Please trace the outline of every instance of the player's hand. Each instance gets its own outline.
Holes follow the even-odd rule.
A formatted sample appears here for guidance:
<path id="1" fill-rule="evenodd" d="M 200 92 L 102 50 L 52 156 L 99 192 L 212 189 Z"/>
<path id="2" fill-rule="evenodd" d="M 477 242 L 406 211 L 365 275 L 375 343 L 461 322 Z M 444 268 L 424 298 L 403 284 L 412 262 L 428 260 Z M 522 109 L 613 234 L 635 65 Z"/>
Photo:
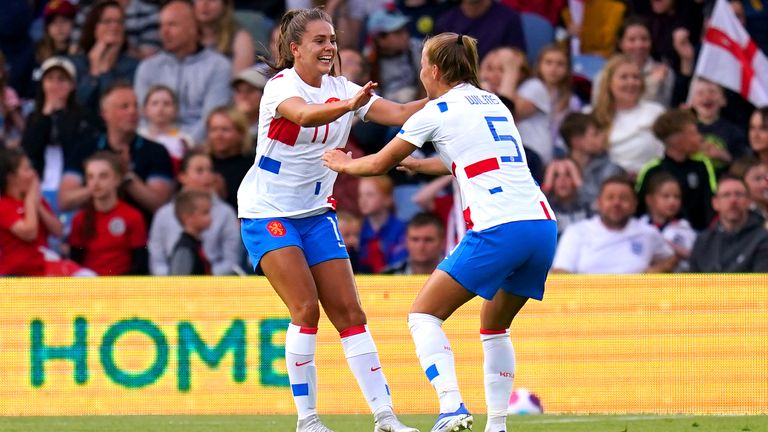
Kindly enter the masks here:
<path id="1" fill-rule="evenodd" d="M 329 150 L 324 153 L 322 157 L 325 166 L 334 171 L 339 172 L 343 172 L 343 168 L 352 160 L 352 153 L 350 152 L 345 153 L 340 150 L 335 149 L 333 150 Z"/>
<path id="2" fill-rule="evenodd" d="M 412 156 L 408 156 L 400 162 L 396 169 L 397 170 L 405 173 L 410 176 L 413 176 L 419 173 L 418 168 L 421 159 L 415 158 Z"/>
<path id="3" fill-rule="evenodd" d="M 373 95 L 376 88 L 378 88 L 378 83 L 373 82 L 369 81 L 351 98 L 347 100 L 349 111 L 354 111 L 368 103 Z"/>

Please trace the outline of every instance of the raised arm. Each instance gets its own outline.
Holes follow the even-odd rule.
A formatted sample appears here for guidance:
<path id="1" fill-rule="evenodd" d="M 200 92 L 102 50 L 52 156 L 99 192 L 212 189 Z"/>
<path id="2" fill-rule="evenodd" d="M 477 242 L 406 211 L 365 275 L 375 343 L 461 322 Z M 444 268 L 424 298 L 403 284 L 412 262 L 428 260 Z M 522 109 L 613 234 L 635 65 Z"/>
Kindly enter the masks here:
<path id="1" fill-rule="evenodd" d="M 379 152 L 356 159 L 352 159 L 350 154 L 346 154 L 337 150 L 331 150 L 326 152 L 322 158 L 326 166 L 335 171 L 358 176 L 374 176 L 384 174 L 403 160 L 417 148 L 410 143 L 396 136 Z"/>
<path id="2" fill-rule="evenodd" d="M 361 88 L 352 98 L 324 104 L 309 104 L 300 97 L 292 97 L 285 100 L 277 106 L 277 112 L 290 121 L 303 127 L 313 127 L 327 124 L 334 121 L 342 116 L 363 106 L 369 101 L 377 84 L 369 81 L 366 85 Z"/>

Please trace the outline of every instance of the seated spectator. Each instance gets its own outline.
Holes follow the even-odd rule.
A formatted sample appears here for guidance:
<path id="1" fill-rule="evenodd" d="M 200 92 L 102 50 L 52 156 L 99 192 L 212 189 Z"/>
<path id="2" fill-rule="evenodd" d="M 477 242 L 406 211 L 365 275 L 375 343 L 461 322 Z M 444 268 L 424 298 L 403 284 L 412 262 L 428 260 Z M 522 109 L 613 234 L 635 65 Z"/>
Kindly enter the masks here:
<path id="1" fill-rule="evenodd" d="M 611 177 L 603 182 L 597 201 L 597 215 L 569 226 L 560 238 L 552 267 L 552 273 L 606 273 L 617 274 L 670 272 L 676 267 L 677 259 L 673 250 L 656 229 L 632 217 L 635 212 L 637 201 L 631 181 L 622 177 Z"/>
<path id="2" fill-rule="evenodd" d="M 25 129 L 25 122 L 21 112 L 21 100 L 14 89 L 9 84 L 9 77 L 5 57 L 0 51 L 0 148 L 13 148 L 19 145 L 20 137 Z"/>
<path id="3" fill-rule="evenodd" d="M 101 113 L 106 126 L 106 132 L 94 139 L 80 143 L 73 157 L 65 161 L 64 171 L 58 195 L 59 207 L 64 210 L 74 210 L 85 204 L 92 197 L 92 192 L 84 183 L 83 162 L 96 151 L 105 150 L 118 154 L 127 170 L 121 188 L 127 203 L 142 211 L 147 225 L 156 210 L 170 199 L 173 191 L 173 167 L 168 153 L 162 145 L 142 137 L 136 133 L 138 122 L 138 106 L 136 96 L 131 86 L 118 84 L 105 91 L 101 101 Z"/>
<path id="4" fill-rule="evenodd" d="M 655 119 L 665 111 L 660 104 L 642 99 L 644 88 L 641 72 L 636 63 L 626 56 L 618 55 L 607 62 L 603 70 L 603 76 L 598 89 L 597 98 L 593 102 L 593 114 L 603 129 L 609 131 L 608 148 L 610 158 L 632 176 L 636 175 L 645 164 L 663 154 L 663 145 L 655 138 L 650 129 Z"/>
<path id="5" fill-rule="evenodd" d="M 46 246 L 49 233 L 55 236 L 61 236 L 63 232 L 62 224 L 55 216 L 41 195 L 38 178 L 29 160 L 20 149 L 0 149 L 0 256 L 0 276 L 41 276 L 45 274 L 46 264 L 41 248 Z"/>
<path id="6" fill-rule="evenodd" d="M 184 0 L 172 0 L 164 5 L 160 15 L 160 27 L 163 50 L 140 63 L 135 75 L 135 89 L 139 100 L 144 100 L 151 85 L 162 84 L 174 90 L 180 102 L 179 113 L 179 121 L 182 131 L 190 135 L 197 142 L 203 142 L 205 137 L 205 120 L 212 109 L 230 102 L 229 78 L 222 77 L 232 77 L 230 61 L 213 50 L 201 48 L 193 6 Z"/>
<path id="7" fill-rule="evenodd" d="M 731 162 L 745 155 L 750 151 L 746 135 L 740 127 L 728 120 L 720 116 L 720 111 L 727 105 L 723 90 L 719 85 L 701 78 L 696 78 L 691 87 L 691 106 L 697 119 L 697 126 L 703 137 L 703 152 L 713 163 L 716 170 L 721 172 L 727 169 Z"/>
<path id="8" fill-rule="evenodd" d="M 591 207 L 594 205 L 602 182 L 609 177 L 625 175 L 625 171 L 610 160 L 607 152 L 605 135 L 598 122 L 592 115 L 580 113 L 570 113 L 563 121 L 559 129 L 560 134 L 569 150 L 569 156 L 576 164 L 581 174 L 582 183 L 580 189 L 581 200 Z"/>
<path id="9" fill-rule="evenodd" d="M 140 127 L 138 132 L 142 137 L 162 144 L 168 152 L 174 168 L 173 172 L 177 175 L 180 162 L 183 157 L 194 145 L 192 138 L 180 130 L 177 126 L 178 100 L 177 96 L 169 87 L 162 85 L 157 85 L 150 88 L 143 102 L 143 114 L 146 121 L 144 126 Z"/>
<path id="10" fill-rule="evenodd" d="M 119 2 L 115 0 L 101 0 L 90 9 L 82 29 L 82 35 L 80 39 L 80 53 L 73 57 L 78 79 L 77 86 L 77 96 L 79 103 L 92 112 L 98 112 L 100 98 L 108 88 L 117 82 L 123 82 L 132 83 L 138 64 L 136 59 L 128 55 L 128 44 L 125 33 L 124 12 Z"/>
<path id="11" fill-rule="evenodd" d="M 215 190 L 219 196 L 237 211 L 237 192 L 243 178 L 253 164 L 254 156 L 254 149 L 248 133 L 248 126 L 245 118 L 237 109 L 226 107 L 220 107 L 213 110 L 208 117 L 207 126 L 207 136 L 206 147 L 213 162 L 213 168 L 215 176 Z"/>
<path id="12" fill-rule="evenodd" d="M 755 110 L 750 117 L 748 137 L 751 149 L 757 158 L 764 164 L 768 165 L 768 107 L 762 107 Z"/>
<path id="13" fill-rule="evenodd" d="M 408 257 L 402 264 L 386 271 L 387 274 L 410 275 L 424 275 L 432 273 L 445 256 L 445 243 L 446 237 L 445 228 L 441 219 L 435 215 L 428 213 L 418 213 L 408 223 L 406 233 L 406 246 Z"/>
<path id="14" fill-rule="evenodd" d="M 360 236 L 359 257 L 361 272 L 366 273 L 381 273 L 402 264 L 407 259 L 407 251 L 405 247 L 406 225 L 394 215 L 393 188 L 393 182 L 388 176 L 363 177 L 359 184 L 359 206 L 364 218 Z"/>
<path id="15" fill-rule="evenodd" d="M 647 213 L 640 217 L 640 221 L 656 227 L 674 250 L 679 262 L 675 272 L 684 272 L 689 270 L 688 259 L 696 237 L 696 233 L 687 220 L 679 218 L 682 200 L 682 192 L 679 181 L 671 174 L 663 171 L 655 174 L 649 179 L 645 199 Z"/>
<path id="16" fill-rule="evenodd" d="M 670 107 L 672 99 L 673 89 L 675 82 L 675 73 L 670 67 L 663 63 L 658 62 L 651 57 L 652 49 L 650 31 L 646 21 L 639 16 L 626 18 L 618 34 L 618 51 L 637 65 L 641 72 L 644 84 L 644 89 L 641 99 L 658 103 L 666 107 Z M 597 100 L 597 95 L 603 73 L 598 73 L 593 84 L 592 101 Z"/>
<path id="17" fill-rule="evenodd" d="M 768 220 L 768 165 L 762 163 L 754 157 L 749 156 L 738 160 L 733 164 L 729 173 L 734 175 L 743 179 L 747 186 L 751 201 L 750 209 L 761 215 L 764 219 Z"/>
<path id="18" fill-rule="evenodd" d="M 253 67 L 245 69 L 240 72 L 232 79 L 231 84 L 233 92 L 233 101 L 234 107 L 246 117 L 249 127 L 249 132 L 252 142 L 256 142 L 258 135 L 259 107 L 263 94 L 263 90 L 267 80 L 265 73 L 257 68 Z"/>
<path id="19" fill-rule="evenodd" d="M 28 127 L 23 135 L 21 144 L 41 180 L 41 190 L 57 214 L 59 206 L 55 197 L 61 182 L 65 160 L 73 158 L 80 143 L 90 140 L 98 133 L 97 128 L 99 121 L 92 113 L 82 107 L 76 102 L 75 91 L 76 76 L 74 66 L 67 58 L 55 56 L 48 59 L 41 66 L 42 76 L 34 110 L 27 119 Z"/>
<path id="20" fill-rule="evenodd" d="M 68 56 L 69 52 L 74 22 L 74 19 L 77 13 L 77 6 L 68 0 L 52 0 L 48 2 L 43 10 L 43 23 L 44 27 L 42 39 L 38 43 L 36 49 L 36 60 L 37 64 L 41 64 L 50 57 L 59 56 Z"/>
<path id="21" fill-rule="evenodd" d="M 709 159 L 699 154 L 702 140 L 697 128 L 695 116 L 687 110 L 675 109 L 662 114 L 653 124 L 653 134 L 664 143 L 665 150 L 664 157 L 650 162 L 644 166 L 637 178 L 636 186 L 638 194 L 643 203 L 639 208 L 640 215 L 645 211 L 644 198 L 647 191 L 647 181 L 657 172 L 668 172 L 676 178 L 682 188 L 682 217 L 688 220 L 693 228 L 700 231 L 708 227 L 714 213 L 711 204 L 716 185 L 716 178 L 714 169 Z"/>
<path id="22" fill-rule="evenodd" d="M 201 232 L 200 237 L 205 255 L 211 266 L 211 275 L 231 275 L 237 273 L 243 250 L 240 237 L 239 222 L 233 209 L 214 193 L 214 176 L 211 158 L 202 150 L 191 150 L 182 160 L 178 179 L 183 191 L 196 191 L 211 194 L 211 226 Z M 182 232 L 182 227 L 175 215 L 176 201 L 171 201 L 159 209 L 153 219 L 149 235 L 150 272 L 154 275 L 169 275 L 170 260 L 175 244 Z"/>
<path id="23" fill-rule="evenodd" d="M 555 154 L 561 156 L 566 153 L 566 148 L 558 133 L 559 128 L 563 120 L 569 113 L 580 111 L 582 107 L 581 100 L 571 91 L 572 79 L 570 57 L 565 49 L 557 45 L 549 45 L 541 49 L 535 68 L 534 73 L 546 87 L 552 104 L 549 116 L 549 126 L 550 140 L 553 144 Z"/>
<path id="24" fill-rule="evenodd" d="M 374 82 L 378 82 L 381 96 L 400 103 L 405 103 L 422 98 L 425 94 L 419 79 L 422 45 L 420 40 L 412 38 L 407 26 L 410 19 L 396 9 L 388 9 L 380 8 L 369 15 L 367 22 L 367 32 L 372 41 L 367 53 L 367 59 L 370 65 L 370 77 Z"/>
<path id="25" fill-rule="evenodd" d="M 164 3 L 153 0 L 118 0 L 125 17 L 125 31 L 129 55 L 138 59 L 146 58 L 156 53 L 160 46 L 158 30 L 158 4 Z M 74 45 L 78 44 L 81 38 L 81 30 L 90 11 L 90 6 L 97 2 L 80 0 L 79 4 L 81 8 L 75 20 L 75 28 L 72 35 L 72 41 Z M 75 46 L 74 51 L 78 51 Z"/>
<path id="26" fill-rule="evenodd" d="M 520 16 L 518 12 L 493 0 L 461 0 L 460 4 L 456 5 L 439 16 L 435 24 L 435 34 L 449 31 L 474 37 L 478 40 L 478 54 L 481 61 L 494 48 L 505 46 L 524 50 L 526 45 Z"/>
<path id="27" fill-rule="evenodd" d="M 762 273 L 768 272 L 768 231 L 764 226 L 765 221 L 756 213 L 749 211 L 750 201 L 747 187 L 742 179 L 726 174 L 720 178 L 712 204 L 718 215 L 717 224 L 701 233 L 694 244 L 690 259 L 691 272 Z"/>
<path id="28" fill-rule="evenodd" d="M 351 212 L 340 210 L 337 213 L 338 226 L 339 232 L 343 240 L 350 258 L 350 262 L 354 273 L 358 273 L 360 270 L 359 259 L 359 247 L 361 228 L 361 219 Z"/>
<path id="29" fill-rule="evenodd" d="M 86 187 L 91 191 L 90 200 L 74 217 L 69 242 L 71 249 L 70 255 L 72 260 L 102 276 L 137 275 L 148 275 L 147 256 L 147 234 L 146 225 L 141 213 L 133 207 L 119 199 L 118 191 L 125 175 L 125 167 L 119 156 L 110 152 L 102 151 L 94 154 L 85 161 L 85 169 Z"/>
<path id="30" fill-rule="evenodd" d="M 557 221 L 558 237 L 569 226 L 576 222 L 589 218 L 593 214 L 590 207 L 591 202 L 582 199 L 580 195 L 582 180 L 579 170 L 575 163 L 571 159 L 554 160 L 547 168 L 544 182 L 541 188 L 545 193 L 551 208 L 555 213 Z"/>
<path id="31" fill-rule="evenodd" d="M 246 30 L 240 27 L 234 16 L 233 0 L 194 0 L 194 7 L 195 17 L 199 23 L 202 35 L 201 40 L 202 45 L 219 53 L 231 60 L 233 75 L 238 73 L 254 64 L 256 48 L 251 34 Z"/>
<path id="32" fill-rule="evenodd" d="M 203 244 L 201 239 L 202 233 L 210 227 L 212 219 L 211 215 L 212 199 L 211 193 L 189 190 L 180 192 L 175 199 L 175 216 L 178 220 L 183 230 L 174 247 L 170 258 L 169 275 L 211 275 L 211 267 L 203 249 Z"/>

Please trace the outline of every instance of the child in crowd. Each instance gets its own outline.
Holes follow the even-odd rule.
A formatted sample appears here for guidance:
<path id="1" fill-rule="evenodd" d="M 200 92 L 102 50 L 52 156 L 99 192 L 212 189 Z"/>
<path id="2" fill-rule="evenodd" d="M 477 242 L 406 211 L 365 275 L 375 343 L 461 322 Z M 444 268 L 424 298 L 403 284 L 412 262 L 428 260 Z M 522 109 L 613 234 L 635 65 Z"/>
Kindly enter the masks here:
<path id="1" fill-rule="evenodd" d="M 580 111 L 582 105 L 579 99 L 571 90 L 572 84 L 570 57 L 565 49 L 556 45 L 550 45 L 543 48 L 540 52 L 534 73 L 544 84 L 549 94 L 552 105 L 550 112 L 550 138 L 554 146 L 554 152 L 557 157 L 566 154 L 566 147 L 559 135 L 558 130 L 567 113 Z"/>
<path id="2" fill-rule="evenodd" d="M 0 149 L 0 276 L 41 276 L 45 274 L 46 264 L 41 248 L 45 247 L 48 234 L 61 237 L 63 229 L 61 222 L 55 217 L 47 203 L 42 199 L 38 177 L 29 160 L 20 149 Z"/>
<path id="3" fill-rule="evenodd" d="M 541 188 L 546 195 L 558 221 L 557 228 L 559 237 L 568 225 L 591 217 L 592 213 L 589 202 L 582 199 L 580 195 L 580 188 L 583 183 L 579 169 L 573 161 L 569 159 L 554 160 L 547 168 L 544 182 Z"/>
<path id="4" fill-rule="evenodd" d="M 605 134 L 601 129 L 597 120 L 592 115 L 576 112 L 567 115 L 560 126 L 559 131 L 561 137 L 570 151 L 570 159 L 574 161 L 581 174 L 582 183 L 580 189 L 581 199 L 592 207 L 598 195 L 600 186 L 604 180 L 611 177 L 625 174 L 624 170 L 610 160 L 607 150 L 607 144 Z"/>
<path id="5" fill-rule="evenodd" d="M 210 193 L 192 190 L 179 192 L 175 200 L 175 214 L 182 227 L 183 231 L 175 245 L 171 255 L 169 273 L 171 275 L 211 275 L 211 267 L 203 249 L 201 235 L 211 224 L 211 218 L 212 198 Z"/>
<path id="6" fill-rule="evenodd" d="M 119 199 L 118 190 L 125 175 L 124 165 L 118 155 L 104 151 L 95 153 L 85 161 L 85 177 L 86 185 L 91 195 L 91 200 L 74 217 L 69 241 L 71 250 L 70 255 L 74 261 L 100 275 L 147 275 L 146 226 L 142 215 L 138 210 Z"/>
<path id="7" fill-rule="evenodd" d="M 38 43 L 36 49 L 36 60 L 38 64 L 41 64 L 47 59 L 54 56 L 66 56 L 70 54 L 69 49 L 71 42 L 71 37 L 74 26 L 74 20 L 77 13 L 77 6 L 68 0 L 51 0 L 46 5 L 42 12 L 44 23 L 44 33 L 42 38 Z"/>
<path id="8" fill-rule="evenodd" d="M 215 275 L 230 275 L 241 272 L 240 265 L 243 254 L 242 242 L 240 237 L 239 222 L 233 208 L 214 194 L 214 175 L 211 157 L 201 149 L 193 149 L 187 153 L 181 161 L 180 171 L 176 178 L 184 191 L 192 190 L 207 193 L 212 196 L 211 225 L 200 236 L 206 256 L 211 266 L 211 272 Z M 154 216 L 150 230 L 149 239 L 150 271 L 154 275 L 169 275 L 170 260 L 175 244 L 184 230 L 175 214 L 176 201 L 171 201 L 159 209 Z"/>
<path id="9" fill-rule="evenodd" d="M 667 172 L 659 172 L 649 179 L 645 199 L 647 213 L 640 218 L 642 222 L 651 224 L 657 228 L 673 249 L 678 258 L 677 272 L 684 272 L 689 270 L 688 258 L 696 238 L 696 233 L 687 220 L 678 218 L 681 209 L 682 193 L 680 185 L 676 178 Z"/>
<path id="10" fill-rule="evenodd" d="M 8 71 L 5 56 L 0 51 L 0 148 L 4 147 L 9 148 L 18 147 L 21 136 L 24 130 L 25 122 L 21 112 L 21 101 L 14 89 L 8 83 Z"/>
<path id="11" fill-rule="evenodd" d="M 351 265 L 354 273 L 358 273 L 360 269 L 359 258 L 359 249 L 361 229 L 361 219 L 350 212 L 341 210 L 337 212 L 337 216 L 339 232 L 343 240 L 350 258 Z"/>
<path id="12" fill-rule="evenodd" d="M 153 85 L 148 91 L 143 103 L 143 112 L 147 124 L 139 129 L 139 134 L 164 146 L 170 155 L 174 169 L 174 174 L 178 173 L 179 165 L 185 153 L 195 145 L 192 138 L 183 132 L 177 127 L 178 101 L 177 96 L 172 89 L 164 85 Z"/>
<path id="13" fill-rule="evenodd" d="M 364 218 L 360 236 L 359 256 L 361 271 L 365 273 L 381 273 L 387 269 L 401 264 L 407 257 L 407 250 L 405 246 L 406 225 L 394 215 L 393 188 L 393 182 L 388 176 L 363 177 L 359 184 L 359 206 Z"/>

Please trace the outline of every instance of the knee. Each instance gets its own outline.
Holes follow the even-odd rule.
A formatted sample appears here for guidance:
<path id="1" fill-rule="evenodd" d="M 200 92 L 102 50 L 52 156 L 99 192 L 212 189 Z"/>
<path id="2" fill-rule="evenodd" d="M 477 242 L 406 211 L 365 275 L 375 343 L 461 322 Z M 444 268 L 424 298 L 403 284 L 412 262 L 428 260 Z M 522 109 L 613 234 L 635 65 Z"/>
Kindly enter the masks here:
<path id="1" fill-rule="evenodd" d="M 306 301 L 292 306 L 289 311 L 290 313 L 292 322 L 296 325 L 311 327 L 317 327 L 320 314 L 318 302 L 316 301 Z"/>
<path id="2" fill-rule="evenodd" d="M 330 319 L 334 325 L 336 329 L 340 332 L 351 327 L 367 324 L 367 318 L 363 310 L 358 304 L 354 304 L 338 309 L 340 310 L 330 311 L 326 310 Z"/>

